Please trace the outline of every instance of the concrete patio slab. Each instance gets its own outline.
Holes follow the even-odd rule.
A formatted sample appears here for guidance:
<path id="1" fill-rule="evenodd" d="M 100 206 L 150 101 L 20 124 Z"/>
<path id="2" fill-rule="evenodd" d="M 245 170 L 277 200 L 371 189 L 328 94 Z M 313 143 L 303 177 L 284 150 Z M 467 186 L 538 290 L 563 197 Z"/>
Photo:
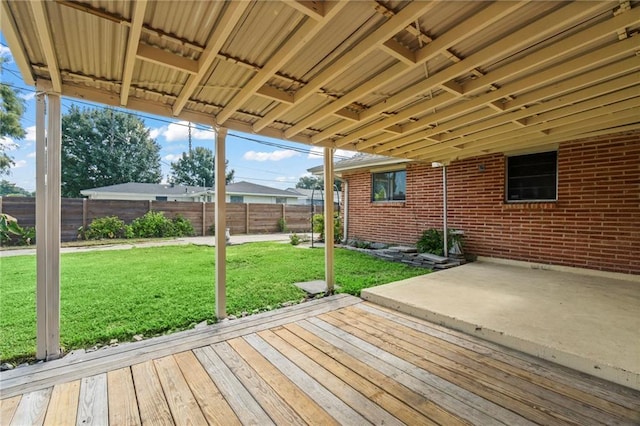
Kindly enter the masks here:
<path id="1" fill-rule="evenodd" d="M 609 277 L 584 275 L 575 273 L 536 269 L 490 262 L 476 262 L 448 270 L 364 290 L 361 297 L 366 300 L 473 335 L 636 389 L 640 389 L 640 282 Z"/>

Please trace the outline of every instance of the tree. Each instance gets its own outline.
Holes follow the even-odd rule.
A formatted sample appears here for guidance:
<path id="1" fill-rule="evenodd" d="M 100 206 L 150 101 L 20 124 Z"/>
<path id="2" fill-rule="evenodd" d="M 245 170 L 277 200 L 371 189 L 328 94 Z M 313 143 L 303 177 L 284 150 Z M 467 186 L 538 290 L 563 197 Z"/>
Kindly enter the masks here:
<path id="1" fill-rule="evenodd" d="M 0 196 L 19 196 L 30 197 L 34 196 L 34 193 L 28 191 L 20 187 L 15 184 L 3 179 L 0 182 Z"/>
<path id="2" fill-rule="evenodd" d="M 320 177 L 316 176 L 301 176 L 295 188 L 308 189 L 324 189 L 324 179 Z M 341 188 L 342 181 L 338 179 L 334 179 L 334 183 L 335 186 L 340 192 Z"/>
<path id="3" fill-rule="evenodd" d="M 181 158 L 171 163 L 172 178 L 174 183 L 192 186 L 196 186 L 213 187 L 215 183 L 215 173 L 214 169 L 215 159 L 213 151 L 210 149 L 202 147 L 196 147 L 192 152 L 183 152 Z M 226 179 L 227 184 L 233 181 L 235 170 L 228 170 L 228 159 L 225 163 Z"/>
<path id="4" fill-rule="evenodd" d="M 25 137 L 25 131 L 20 122 L 25 109 L 24 100 L 19 97 L 17 92 L 12 88 L 5 84 L 0 83 L 0 98 L 1 102 L 0 109 L 0 139 L 8 138 L 17 139 L 21 139 Z M 0 142 L 0 175 L 9 174 L 10 168 L 14 163 L 12 158 L 6 152 L 8 146 Z M 0 69 L 7 60 L 5 57 L 0 57 Z"/>
<path id="5" fill-rule="evenodd" d="M 130 114 L 109 109 L 80 109 L 74 105 L 62 118 L 62 197 L 80 197 L 80 190 L 129 182 L 152 183 L 159 183 L 161 179 L 160 158 L 160 145 L 149 136 L 149 131 L 140 119 Z"/>

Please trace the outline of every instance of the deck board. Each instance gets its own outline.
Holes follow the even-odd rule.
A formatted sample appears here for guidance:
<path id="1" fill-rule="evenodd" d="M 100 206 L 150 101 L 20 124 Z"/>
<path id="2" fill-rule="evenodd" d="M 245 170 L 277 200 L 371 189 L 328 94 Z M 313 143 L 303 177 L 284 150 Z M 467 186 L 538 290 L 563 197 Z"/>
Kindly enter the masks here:
<path id="1" fill-rule="evenodd" d="M 107 373 L 109 408 L 109 423 L 126 426 L 133 426 L 140 425 L 141 423 L 131 369 L 132 368 L 126 367 L 120 369 L 111 371 Z"/>
<path id="2" fill-rule="evenodd" d="M 640 424 L 640 392 L 609 383 L 438 325 L 365 302 L 343 294 L 252 317 L 134 344 L 80 357 L 57 360 L 0 374 L 0 423 L 4 425 L 77 424 L 85 425 L 194 424 L 238 425 L 243 424 L 440 424 L 523 425 L 538 424 L 625 425 Z"/>
<path id="3" fill-rule="evenodd" d="M 76 423 L 81 382 L 78 380 L 72 382 L 56 385 L 53 389 L 50 400 L 44 423 L 45 426 L 71 425 Z"/>

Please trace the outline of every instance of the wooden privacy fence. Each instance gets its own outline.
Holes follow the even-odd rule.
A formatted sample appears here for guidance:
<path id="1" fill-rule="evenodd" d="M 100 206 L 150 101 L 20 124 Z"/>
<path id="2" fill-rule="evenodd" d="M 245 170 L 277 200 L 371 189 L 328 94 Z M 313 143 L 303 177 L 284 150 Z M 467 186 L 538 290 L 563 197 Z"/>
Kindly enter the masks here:
<path id="1" fill-rule="evenodd" d="M 215 203 L 195 202 L 118 200 L 102 200 L 63 198 L 61 202 L 61 241 L 76 241 L 79 227 L 89 225 L 93 219 L 109 216 L 116 216 L 128 223 L 152 210 L 163 212 L 170 218 L 180 215 L 189 220 L 193 225 L 196 235 L 211 235 L 210 228 L 215 219 Z M 310 232 L 311 226 L 312 206 L 300 205 L 266 204 L 226 203 L 227 227 L 231 228 L 231 234 L 271 233 L 279 232 L 279 221 L 283 217 L 290 232 Z M 35 227 L 35 198 L 27 197 L 0 197 L 0 212 L 8 214 L 16 218 L 22 227 Z M 322 206 L 314 206 L 314 213 L 322 213 Z"/>

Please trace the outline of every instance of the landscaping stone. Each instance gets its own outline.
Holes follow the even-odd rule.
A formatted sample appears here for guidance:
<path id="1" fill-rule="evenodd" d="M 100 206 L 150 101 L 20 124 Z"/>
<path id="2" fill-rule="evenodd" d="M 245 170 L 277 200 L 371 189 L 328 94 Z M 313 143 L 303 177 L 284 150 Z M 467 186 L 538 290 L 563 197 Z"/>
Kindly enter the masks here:
<path id="1" fill-rule="evenodd" d="M 0 364 L 0 371 L 5 371 L 14 369 L 14 365 L 5 362 L 5 363 Z"/>
<path id="2" fill-rule="evenodd" d="M 295 283 L 294 285 L 306 292 L 310 297 L 314 297 L 321 294 L 325 293 L 327 288 L 325 280 L 314 280 L 316 281 L 303 282 Z M 334 287 L 336 290 L 340 288 L 337 284 Z"/>
<path id="3" fill-rule="evenodd" d="M 143 340 L 143 335 L 139 334 L 135 335 L 133 337 L 134 342 L 135 341 L 139 341 Z"/>
<path id="4" fill-rule="evenodd" d="M 111 339 L 110 341 L 110 345 L 113 345 L 118 343 L 118 339 Z"/>
<path id="5" fill-rule="evenodd" d="M 202 329 L 206 327 L 207 325 L 207 321 L 205 320 L 199 323 L 194 326 L 194 329 Z"/>
<path id="6" fill-rule="evenodd" d="M 417 249 L 416 247 L 406 246 L 392 246 L 394 247 L 390 247 L 386 250 L 393 252 L 406 253 L 417 253 Z"/>

